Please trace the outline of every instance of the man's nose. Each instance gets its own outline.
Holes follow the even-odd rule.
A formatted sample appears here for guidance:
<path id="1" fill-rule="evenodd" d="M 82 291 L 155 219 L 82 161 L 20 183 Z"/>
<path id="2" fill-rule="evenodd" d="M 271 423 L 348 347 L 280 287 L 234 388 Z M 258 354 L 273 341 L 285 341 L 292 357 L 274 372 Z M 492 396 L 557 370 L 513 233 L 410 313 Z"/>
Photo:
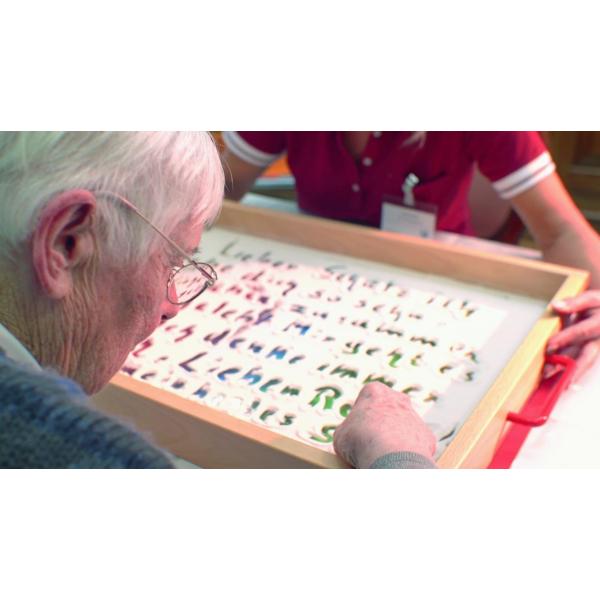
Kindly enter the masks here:
<path id="1" fill-rule="evenodd" d="M 161 306 L 161 321 L 163 322 L 176 316 L 180 310 L 182 306 L 174 304 L 165 298 Z"/>

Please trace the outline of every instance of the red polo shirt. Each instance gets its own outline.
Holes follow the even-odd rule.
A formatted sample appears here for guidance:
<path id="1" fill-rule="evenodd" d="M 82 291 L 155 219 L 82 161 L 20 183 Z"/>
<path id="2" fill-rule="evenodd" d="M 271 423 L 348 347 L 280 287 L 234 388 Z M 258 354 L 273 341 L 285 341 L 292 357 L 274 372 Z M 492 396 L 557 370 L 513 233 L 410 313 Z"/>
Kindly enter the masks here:
<path id="1" fill-rule="evenodd" d="M 438 206 L 437 229 L 471 235 L 469 207 L 467 200 L 475 163 L 501 196 L 509 199 L 530 188 L 554 171 L 555 166 L 539 134 L 535 132 L 428 132 L 420 136 L 410 132 L 372 132 L 360 158 L 355 159 L 345 146 L 342 132 L 224 132 L 223 140 L 231 152 L 248 163 L 266 167 L 283 153 L 287 152 L 288 163 L 295 178 L 299 208 L 319 216 L 380 227 L 382 199 L 387 194 L 401 199 L 403 182 L 409 173 L 415 174 L 420 182 L 413 190 L 414 198 Z"/>

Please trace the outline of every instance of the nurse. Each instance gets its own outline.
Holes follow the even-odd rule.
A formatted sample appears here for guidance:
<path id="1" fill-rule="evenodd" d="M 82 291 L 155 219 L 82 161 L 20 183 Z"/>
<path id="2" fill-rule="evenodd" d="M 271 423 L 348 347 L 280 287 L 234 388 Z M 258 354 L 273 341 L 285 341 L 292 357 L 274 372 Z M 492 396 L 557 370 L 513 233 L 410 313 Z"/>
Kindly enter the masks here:
<path id="1" fill-rule="evenodd" d="M 410 192 L 415 202 L 433 206 L 437 230 L 472 235 L 468 197 L 475 166 L 488 178 L 499 196 L 507 201 L 522 219 L 542 251 L 544 260 L 587 270 L 591 273 L 590 289 L 600 290 L 600 238 L 575 205 L 556 172 L 555 165 L 539 134 L 535 132 L 223 132 L 225 147 L 222 157 L 226 176 L 226 197 L 240 200 L 264 170 L 285 151 L 295 182 L 299 208 L 308 214 L 376 227 L 380 227 L 385 205 L 400 205 L 406 195 L 406 183 L 412 179 Z M 571 311 L 570 326 L 549 340 L 549 350 L 573 356 L 578 362 L 575 380 L 592 364 L 599 352 L 600 328 L 597 307 Z M 587 306 L 585 301 L 575 305 Z"/>

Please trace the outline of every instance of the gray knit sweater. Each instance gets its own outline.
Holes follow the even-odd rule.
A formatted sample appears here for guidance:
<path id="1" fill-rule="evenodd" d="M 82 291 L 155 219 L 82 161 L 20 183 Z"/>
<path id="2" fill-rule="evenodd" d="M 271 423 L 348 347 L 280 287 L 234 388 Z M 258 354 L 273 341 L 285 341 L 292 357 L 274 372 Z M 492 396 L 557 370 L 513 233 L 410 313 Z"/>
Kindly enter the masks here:
<path id="1" fill-rule="evenodd" d="M 166 455 L 141 437 L 138 433 L 99 413 L 87 406 L 87 396 L 75 382 L 47 371 L 38 371 L 13 361 L 0 352 L 0 468 L 172 468 L 172 464 Z"/>
<path id="2" fill-rule="evenodd" d="M 371 464 L 369 468 L 374 469 L 428 469 L 437 468 L 434 462 L 422 455 L 411 452 L 398 452 L 385 455 L 379 458 Z"/>

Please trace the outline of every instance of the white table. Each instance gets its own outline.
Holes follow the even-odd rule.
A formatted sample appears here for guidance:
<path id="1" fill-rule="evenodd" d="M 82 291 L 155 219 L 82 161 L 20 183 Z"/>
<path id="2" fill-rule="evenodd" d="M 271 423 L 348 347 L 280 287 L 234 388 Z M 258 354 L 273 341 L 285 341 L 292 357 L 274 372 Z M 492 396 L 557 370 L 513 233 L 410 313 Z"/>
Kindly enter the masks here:
<path id="1" fill-rule="evenodd" d="M 585 374 L 580 383 L 572 386 L 561 395 L 547 423 L 541 427 L 533 428 L 513 464 L 513 468 L 600 468 L 600 361 L 597 360 L 593 367 Z"/>

